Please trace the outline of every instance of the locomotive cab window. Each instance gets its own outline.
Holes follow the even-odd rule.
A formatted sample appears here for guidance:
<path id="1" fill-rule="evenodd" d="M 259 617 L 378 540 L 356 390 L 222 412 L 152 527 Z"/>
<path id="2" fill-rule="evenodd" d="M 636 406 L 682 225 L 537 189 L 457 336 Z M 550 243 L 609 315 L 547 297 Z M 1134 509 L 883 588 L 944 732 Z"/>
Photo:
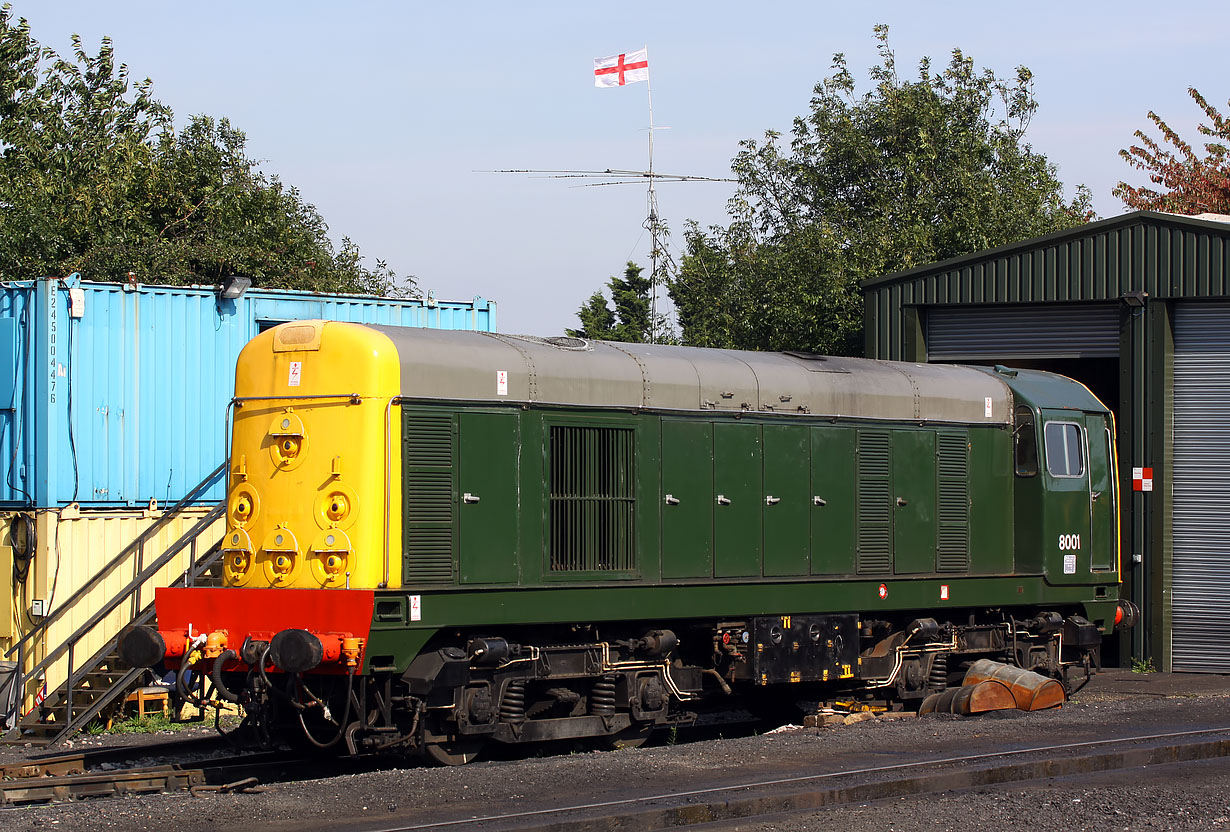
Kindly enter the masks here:
<path id="1" fill-rule="evenodd" d="M 1047 471 L 1054 477 L 1063 477 L 1072 478 L 1084 476 L 1084 452 L 1081 427 L 1077 424 L 1068 422 L 1050 422 L 1045 425 L 1045 448 Z"/>
<path id="2" fill-rule="evenodd" d="M 630 428 L 552 425 L 550 431 L 549 491 L 550 497 L 550 568 L 551 572 L 622 572 L 635 568 L 635 430 Z"/>
<path id="3" fill-rule="evenodd" d="M 1014 434 L 1014 450 L 1015 470 L 1016 476 L 1031 477 L 1036 475 L 1038 471 L 1038 456 L 1036 430 L 1034 416 L 1032 409 L 1025 406 L 1016 408 L 1016 426 Z"/>

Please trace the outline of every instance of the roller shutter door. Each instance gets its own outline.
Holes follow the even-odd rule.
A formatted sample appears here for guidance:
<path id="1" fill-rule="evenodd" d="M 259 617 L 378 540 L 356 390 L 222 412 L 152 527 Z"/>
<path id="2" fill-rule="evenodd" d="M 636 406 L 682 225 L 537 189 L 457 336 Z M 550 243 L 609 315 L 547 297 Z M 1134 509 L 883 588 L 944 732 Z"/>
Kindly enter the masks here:
<path id="1" fill-rule="evenodd" d="M 1065 305 L 1047 304 L 998 307 L 965 306 L 926 308 L 925 313 L 927 357 L 932 361 L 980 361 L 1016 358 L 1082 358 L 1119 356 L 1120 311 L 1117 304 Z"/>
<path id="2" fill-rule="evenodd" d="M 1172 648 L 1174 670 L 1230 673 L 1230 535 L 1230 303 L 1177 305 L 1175 314 L 1174 345 L 1173 590 Z"/>

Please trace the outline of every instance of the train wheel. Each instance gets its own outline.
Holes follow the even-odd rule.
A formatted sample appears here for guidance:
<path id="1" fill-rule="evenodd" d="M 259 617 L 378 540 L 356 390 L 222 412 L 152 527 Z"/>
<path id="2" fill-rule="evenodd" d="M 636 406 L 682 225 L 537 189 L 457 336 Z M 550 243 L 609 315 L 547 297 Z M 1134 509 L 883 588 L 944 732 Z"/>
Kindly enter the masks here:
<path id="1" fill-rule="evenodd" d="M 439 765 L 450 766 L 464 765 L 474 761 L 480 754 L 485 743 L 485 738 L 481 737 L 448 735 L 435 733 L 429 730 L 424 730 L 422 750 L 429 760 Z"/>

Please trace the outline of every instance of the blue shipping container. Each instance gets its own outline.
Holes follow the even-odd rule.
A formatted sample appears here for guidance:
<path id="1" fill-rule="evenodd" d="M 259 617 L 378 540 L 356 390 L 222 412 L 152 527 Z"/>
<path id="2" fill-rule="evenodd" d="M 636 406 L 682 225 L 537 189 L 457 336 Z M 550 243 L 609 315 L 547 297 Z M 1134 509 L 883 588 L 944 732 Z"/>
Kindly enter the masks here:
<path id="1" fill-rule="evenodd" d="M 465 302 L 407 299 L 250 289 L 236 300 L 224 300 L 211 288 L 111 284 L 80 281 L 75 277 L 4 283 L 0 289 L 0 371 L 9 381 L 0 379 L 0 507 L 60 507 L 76 501 L 84 507 L 114 507 L 178 501 L 223 460 L 226 408 L 233 394 L 235 362 L 242 347 L 260 331 L 284 321 L 318 319 L 495 332 L 496 304 L 480 298 Z M 222 484 L 206 493 L 206 502 L 223 499 Z"/>

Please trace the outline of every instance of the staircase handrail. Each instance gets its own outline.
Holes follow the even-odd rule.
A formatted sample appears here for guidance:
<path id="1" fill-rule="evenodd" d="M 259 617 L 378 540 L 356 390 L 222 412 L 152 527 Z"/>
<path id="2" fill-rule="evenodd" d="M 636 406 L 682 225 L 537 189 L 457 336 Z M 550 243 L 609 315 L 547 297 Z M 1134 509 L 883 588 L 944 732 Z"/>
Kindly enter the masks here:
<path id="1" fill-rule="evenodd" d="M 71 685 L 72 679 L 68 680 L 68 694 L 70 698 L 66 710 L 66 718 L 64 726 L 47 745 L 55 745 L 84 727 L 105 708 L 130 690 L 135 682 L 147 669 L 137 667 L 129 670 L 103 694 L 79 711 L 74 710 L 71 699 L 72 691 Z M 199 567 L 207 567 L 220 558 L 221 540 L 209 548 L 197 563 L 191 564 L 170 586 L 188 585 L 190 576 Z M 117 647 L 118 635 L 111 638 L 97 654 L 78 668 L 74 676 L 90 672 L 100 664 L 103 657 L 108 655 Z M 133 618 L 131 623 L 137 625 L 149 623 L 155 616 L 154 603 L 152 601 Z"/>
<path id="2" fill-rule="evenodd" d="M 68 698 L 65 724 L 47 744 L 53 746 L 83 727 L 109 705 L 130 689 L 133 683 L 145 672 L 145 668 L 132 668 L 105 692 L 80 711 L 75 711 L 72 706 L 72 689 L 73 677 L 92 672 L 115 648 L 119 639 L 117 635 L 111 638 L 93 657 L 82 664 L 65 683 Z M 219 541 L 193 562 L 170 586 L 191 585 L 199 572 L 212 566 L 221 556 L 221 542 Z M 153 600 L 132 618 L 131 624 L 138 625 L 147 623 L 154 618 L 155 610 Z M 22 721 L 19 717 L 15 722 L 14 729 L 20 733 Z M 15 709 L 19 702 L 15 699 L 13 705 Z"/>
<path id="3" fill-rule="evenodd" d="M 6 659 L 37 637 L 44 635 L 48 628 L 71 610 L 74 604 L 140 547 L 144 545 L 150 535 L 156 533 L 186 507 L 197 499 L 201 493 L 214 485 L 228 467 L 225 460 L 200 482 L 184 497 L 146 529 L 141 532 L 133 541 L 110 560 L 93 576 L 66 600 L 59 605 L 30 630 L 5 653 Z M 118 605 L 108 607 L 108 613 Z M 220 511 L 221 504 L 212 510 Z"/>
<path id="4" fill-rule="evenodd" d="M 148 565 L 83 624 L 56 647 L 46 654 L 43 659 L 22 676 L 27 679 L 48 667 L 81 638 L 119 606 L 129 600 L 132 594 L 175 557 L 188 545 L 224 514 L 226 503 L 219 503 L 200 519 L 161 555 Z"/>

